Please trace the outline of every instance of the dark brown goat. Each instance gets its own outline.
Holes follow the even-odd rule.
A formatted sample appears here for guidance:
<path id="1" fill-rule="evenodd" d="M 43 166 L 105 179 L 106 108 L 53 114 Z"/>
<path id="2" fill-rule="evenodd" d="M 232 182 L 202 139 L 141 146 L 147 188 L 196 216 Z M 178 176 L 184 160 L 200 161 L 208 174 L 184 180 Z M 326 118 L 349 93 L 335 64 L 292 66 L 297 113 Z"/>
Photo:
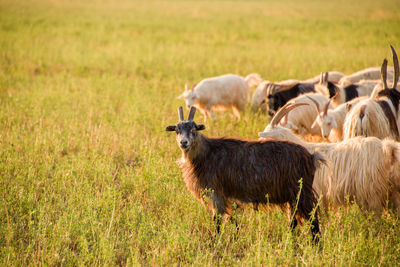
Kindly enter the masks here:
<path id="1" fill-rule="evenodd" d="M 188 120 L 184 120 L 182 107 L 179 107 L 179 124 L 166 127 L 166 131 L 175 131 L 177 135 L 177 140 L 182 152 L 182 160 L 183 176 L 188 188 L 199 201 L 204 202 L 202 197 L 205 191 L 210 192 L 211 208 L 217 221 L 217 231 L 219 232 L 221 219 L 230 216 L 233 203 L 240 205 L 249 204 L 255 208 L 259 205 L 270 204 L 284 205 L 288 203 L 294 216 L 291 223 L 292 230 L 297 226 L 298 220 L 311 218 L 311 214 L 317 203 L 312 187 L 315 171 L 319 164 L 325 160 L 317 153 L 312 155 L 302 146 L 286 141 L 269 140 L 259 141 L 248 141 L 225 138 L 209 138 L 198 132 L 205 129 L 205 125 L 198 125 L 192 120 L 196 109 L 192 107 L 189 114 Z M 313 220 L 311 229 L 314 240 L 316 240 L 316 234 L 320 233 L 317 215 Z M 302 178 L 302 185 L 298 182 Z"/>

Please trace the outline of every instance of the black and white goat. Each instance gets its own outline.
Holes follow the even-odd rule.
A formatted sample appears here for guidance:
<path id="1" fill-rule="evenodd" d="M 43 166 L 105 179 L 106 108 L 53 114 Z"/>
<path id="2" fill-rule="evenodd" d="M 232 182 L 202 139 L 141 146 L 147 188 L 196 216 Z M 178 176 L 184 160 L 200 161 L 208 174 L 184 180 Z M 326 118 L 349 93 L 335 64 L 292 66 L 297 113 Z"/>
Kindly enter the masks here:
<path id="1" fill-rule="evenodd" d="M 268 104 L 268 114 L 272 116 L 276 113 L 277 110 L 283 106 L 290 100 L 297 97 L 301 94 L 303 94 L 311 92 L 315 92 L 313 83 L 297 83 L 289 87 L 287 86 L 280 86 L 277 88 L 275 84 L 270 84 L 269 86 L 266 100 Z"/>
<path id="2" fill-rule="evenodd" d="M 226 138 L 209 138 L 198 132 L 206 128 L 201 124 L 196 124 L 193 120 L 196 109 L 192 106 L 187 120 L 184 120 L 182 107 L 179 107 L 179 123 L 166 127 L 166 131 L 175 131 L 177 135 L 177 141 L 182 153 L 181 166 L 183 170 L 183 178 L 188 188 L 199 201 L 205 202 L 202 196 L 205 192 L 211 192 L 209 206 L 212 210 L 217 223 L 217 231 L 219 232 L 221 220 L 231 215 L 232 206 L 235 202 L 240 207 L 247 204 L 257 209 L 259 205 L 271 204 L 284 205 L 289 204 L 293 217 L 291 224 L 293 230 L 302 219 L 311 220 L 311 214 L 317 203 L 316 197 L 312 188 L 314 174 L 321 162 L 325 162 L 324 158 L 318 153 L 310 154 L 304 147 L 290 142 L 273 140 L 259 141 L 248 141 Z M 319 239 L 316 235 L 320 233 L 317 215 L 311 222 L 311 230 L 314 240 Z M 302 185 L 298 182 L 302 178 Z"/>
<path id="3" fill-rule="evenodd" d="M 372 81 L 364 80 L 360 82 L 352 84 L 346 86 L 342 86 L 329 81 L 328 78 L 328 73 L 324 73 L 326 74 L 321 74 L 321 79 L 319 83 L 315 85 L 315 91 L 327 96 L 332 99 L 332 104 L 336 107 L 343 103 L 348 102 L 355 98 L 362 96 L 370 96 L 378 82 L 379 81 Z"/>

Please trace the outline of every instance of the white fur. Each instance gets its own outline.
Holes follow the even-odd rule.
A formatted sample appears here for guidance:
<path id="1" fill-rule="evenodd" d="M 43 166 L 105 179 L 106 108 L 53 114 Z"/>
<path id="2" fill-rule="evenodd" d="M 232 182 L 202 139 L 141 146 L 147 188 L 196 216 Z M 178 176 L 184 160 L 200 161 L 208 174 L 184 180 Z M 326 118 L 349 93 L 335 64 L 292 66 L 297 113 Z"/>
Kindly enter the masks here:
<path id="1" fill-rule="evenodd" d="M 307 134 L 317 135 L 321 135 L 321 128 L 317 125 L 312 125 L 318 114 L 314 104 L 308 97 L 312 97 L 316 101 L 318 102 L 320 107 L 324 106 L 329 100 L 327 97 L 320 94 L 314 93 L 308 93 L 299 96 L 289 101 L 289 103 L 306 103 L 310 105 L 299 106 L 295 110 L 295 112 L 290 112 L 287 116 L 282 119 L 280 123 L 281 125 L 294 131 L 294 132 L 303 136 Z"/>
<path id="2" fill-rule="evenodd" d="M 330 142 L 337 142 L 343 140 L 343 126 L 347 112 L 356 104 L 360 101 L 367 98 L 366 96 L 362 97 L 358 97 L 346 103 L 341 104 L 334 109 L 328 109 L 327 114 L 325 114 L 322 112 L 319 113 L 314 123 L 318 125 L 321 130 L 321 135 L 326 138 L 328 138 Z"/>
<path id="3" fill-rule="evenodd" d="M 249 98 L 249 93 L 251 86 L 256 85 L 262 81 L 258 74 L 250 74 L 244 78 L 240 76 L 232 74 L 228 74 L 220 76 L 204 79 L 191 90 L 187 90 L 177 98 L 184 98 L 187 106 L 194 106 L 199 109 L 205 118 L 209 115 L 214 119 L 213 110 L 219 108 L 225 109 L 232 108 L 236 116 L 240 119 L 240 111 L 244 111 Z"/>
<path id="4" fill-rule="evenodd" d="M 380 79 L 381 72 L 381 68 L 379 67 L 370 67 L 372 68 L 367 68 L 354 73 L 350 75 L 344 77 L 340 79 L 339 84 L 344 87 L 354 83 L 360 82 L 358 81 L 362 80 L 375 80 Z M 388 67 L 387 78 L 390 80 L 394 79 L 393 78 L 393 67 Z"/>
<path id="5" fill-rule="evenodd" d="M 387 203 L 400 213 L 400 143 L 389 140 L 380 140 L 374 137 L 358 137 L 350 139 L 337 143 L 310 143 L 302 140 L 287 129 L 281 126 L 271 127 L 269 124 L 264 131 L 258 135 L 262 138 L 275 138 L 284 140 L 288 140 L 306 147 L 310 153 L 319 152 L 325 157 L 328 162 L 327 166 L 323 165 L 316 172 L 313 186 L 316 191 L 322 198 L 324 206 L 330 201 L 334 206 L 345 205 L 347 196 L 351 201 L 355 201 L 362 208 L 367 210 L 380 212 L 385 208 Z"/>
<path id="6" fill-rule="evenodd" d="M 396 136 L 391 130 L 389 122 L 382 109 L 379 104 L 375 101 L 376 97 L 375 99 L 369 98 L 361 101 L 353 107 L 346 117 L 343 128 L 344 133 L 343 136 L 344 139 L 348 139 L 357 136 L 374 136 L 378 138 L 383 139 L 388 137 L 394 140 L 399 140 L 399 136 Z M 399 117 L 396 113 L 395 109 L 392 104 L 390 100 L 387 99 L 387 97 L 382 97 L 378 99 L 387 100 L 392 110 L 393 114 L 395 114 L 395 118 Z M 364 106 L 364 114 L 363 118 L 360 118 L 360 113 Z M 397 124 L 400 128 L 400 123 L 397 118 Z"/>
<path id="7" fill-rule="evenodd" d="M 328 81 L 335 83 L 338 83 L 341 78 L 345 77 L 345 74 L 344 74 L 340 72 L 335 71 L 331 71 L 329 72 L 328 73 Z M 305 83 L 318 83 L 320 79 L 320 75 L 318 75 L 316 76 L 303 81 Z"/>

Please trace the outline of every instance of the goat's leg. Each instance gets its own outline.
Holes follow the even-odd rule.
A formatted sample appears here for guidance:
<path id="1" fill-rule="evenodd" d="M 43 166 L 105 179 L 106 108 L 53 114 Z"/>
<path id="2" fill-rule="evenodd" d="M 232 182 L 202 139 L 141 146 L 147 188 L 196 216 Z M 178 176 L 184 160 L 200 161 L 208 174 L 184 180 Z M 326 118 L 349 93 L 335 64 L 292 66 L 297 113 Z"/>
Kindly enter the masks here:
<path id="1" fill-rule="evenodd" d="M 216 227 L 217 233 L 220 233 L 220 226 L 222 222 L 225 217 L 226 213 L 227 213 L 225 200 L 220 196 L 214 192 L 212 195 L 212 202 L 214 210 L 214 216 L 213 218 L 216 223 Z"/>

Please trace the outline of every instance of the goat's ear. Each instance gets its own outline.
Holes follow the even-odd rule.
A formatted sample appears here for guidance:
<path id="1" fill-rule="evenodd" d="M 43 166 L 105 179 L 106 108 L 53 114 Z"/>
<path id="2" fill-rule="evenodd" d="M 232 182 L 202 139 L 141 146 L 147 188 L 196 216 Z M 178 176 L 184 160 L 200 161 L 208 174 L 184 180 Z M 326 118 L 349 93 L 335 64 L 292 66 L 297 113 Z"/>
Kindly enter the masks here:
<path id="1" fill-rule="evenodd" d="M 199 131 L 204 130 L 205 129 L 205 125 L 201 124 L 197 124 L 199 125 L 196 125 L 196 130 Z"/>
<path id="2" fill-rule="evenodd" d="M 171 125 L 166 127 L 166 131 L 175 131 L 176 129 L 176 125 Z"/>
<path id="3" fill-rule="evenodd" d="M 184 93 L 183 93 L 176 98 L 179 99 L 180 99 L 184 97 Z"/>

